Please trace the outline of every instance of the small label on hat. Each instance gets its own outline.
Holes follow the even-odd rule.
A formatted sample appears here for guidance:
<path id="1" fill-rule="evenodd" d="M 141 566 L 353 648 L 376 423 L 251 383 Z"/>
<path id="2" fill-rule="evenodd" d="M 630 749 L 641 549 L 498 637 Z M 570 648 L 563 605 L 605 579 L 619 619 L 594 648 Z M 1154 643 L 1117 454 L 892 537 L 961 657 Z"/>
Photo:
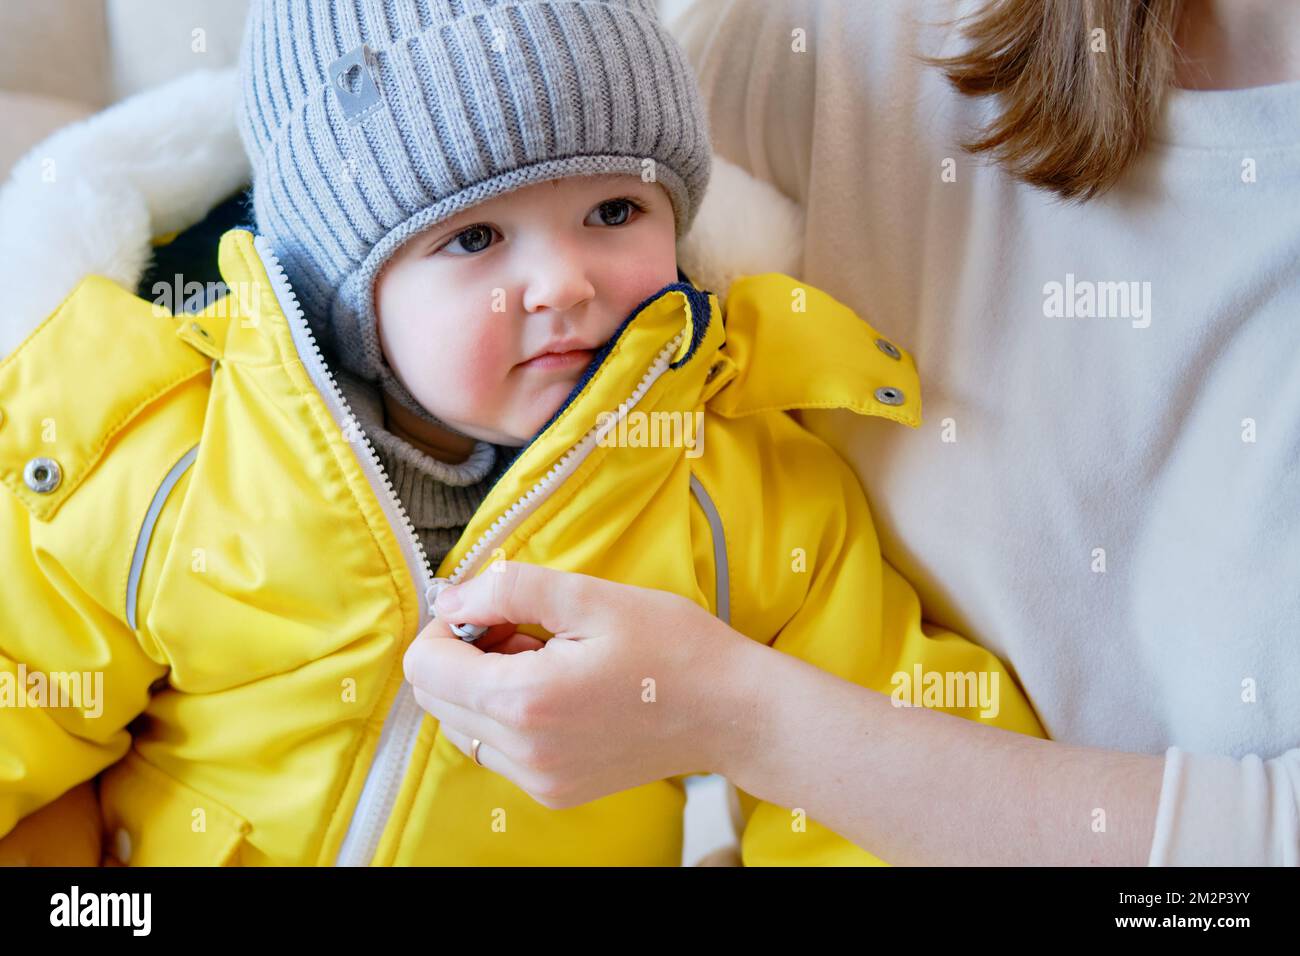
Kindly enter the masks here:
<path id="1" fill-rule="evenodd" d="M 329 67 L 330 84 L 338 104 L 349 124 L 357 124 L 378 109 L 383 103 L 378 86 L 371 71 L 368 46 L 361 44 L 338 58 Z"/>

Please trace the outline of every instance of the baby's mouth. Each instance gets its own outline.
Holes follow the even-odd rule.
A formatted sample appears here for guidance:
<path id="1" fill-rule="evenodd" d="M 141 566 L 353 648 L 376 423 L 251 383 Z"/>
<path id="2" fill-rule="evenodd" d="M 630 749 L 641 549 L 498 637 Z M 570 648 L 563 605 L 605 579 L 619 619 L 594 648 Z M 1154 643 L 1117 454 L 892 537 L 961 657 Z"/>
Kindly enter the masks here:
<path id="1" fill-rule="evenodd" d="M 584 367 L 590 363 L 594 355 L 594 349 L 576 349 L 560 352 L 546 352 L 522 363 L 518 367 L 532 369 L 545 370 L 568 369 Z"/>

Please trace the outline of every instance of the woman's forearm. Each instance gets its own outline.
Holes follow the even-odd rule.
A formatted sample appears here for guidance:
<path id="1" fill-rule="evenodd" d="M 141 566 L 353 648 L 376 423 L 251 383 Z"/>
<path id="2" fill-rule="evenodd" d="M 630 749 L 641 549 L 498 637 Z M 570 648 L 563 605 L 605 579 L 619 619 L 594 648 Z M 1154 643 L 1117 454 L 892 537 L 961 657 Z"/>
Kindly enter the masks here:
<path id="1" fill-rule="evenodd" d="M 769 802 L 806 811 L 807 815 L 891 863 L 914 865 L 1146 865 L 1151 844 L 1164 757 L 1097 750 L 1041 740 L 977 724 L 936 711 L 895 707 L 889 698 L 826 673 L 806 663 L 757 644 L 736 646 L 728 679 L 717 698 L 721 731 L 715 765 L 743 790 Z"/>

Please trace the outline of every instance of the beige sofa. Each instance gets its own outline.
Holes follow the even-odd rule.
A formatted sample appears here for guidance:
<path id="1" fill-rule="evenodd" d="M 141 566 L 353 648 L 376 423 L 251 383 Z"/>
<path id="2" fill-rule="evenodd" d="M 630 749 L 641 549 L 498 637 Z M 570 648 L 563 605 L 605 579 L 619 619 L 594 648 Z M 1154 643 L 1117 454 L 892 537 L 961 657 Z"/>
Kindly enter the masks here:
<path id="1" fill-rule="evenodd" d="M 6 133 L 0 143 L 0 173 L 6 173 L 20 156 L 56 128 L 92 113 L 128 95 L 194 69 L 221 66 L 236 62 L 248 0 L 41 0 L 37 2 L 0 3 L 0 124 Z"/>

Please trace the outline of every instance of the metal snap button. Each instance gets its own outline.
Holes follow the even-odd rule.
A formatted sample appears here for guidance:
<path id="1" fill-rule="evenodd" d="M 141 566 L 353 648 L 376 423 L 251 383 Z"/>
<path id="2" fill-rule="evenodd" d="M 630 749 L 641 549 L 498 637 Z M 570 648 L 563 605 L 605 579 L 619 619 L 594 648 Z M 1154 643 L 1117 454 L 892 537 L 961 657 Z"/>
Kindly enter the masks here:
<path id="1" fill-rule="evenodd" d="M 211 335 L 206 330 L 197 323 L 191 322 L 191 329 L 206 339 L 211 340 Z"/>
<path id="2" fill-rule="evenodd" d="M 882 338 L 877 338 L 875 343 L 879 350 L 891 358 L 897 360 L 901 358 L 901 352 L 890 342 Z"/>
<path id="3" fill-rule="evenodd" d="M 61 482 L 61 468 L 55 460 L 41 457 L 33 459 L 27 463 L 24 472 L 24 481 L 31 490 L 40 493 L 48 493 L 54 491 Z"/>
<path id="4" fill-rule="evenodd" d="M 717 362 L 712 365 L 707 374 L 706 379 L 706 384 L 712 381 L 717 375 L 723 367 L 723 362 Z"/>
<path id="5" fill-rule="evenodd" d="M 891 387 L 883 387 L 876 389 L 874 394 L 877 401 L 883 404 L 894 406 L 903 404 L 905 400 L 903 392 L 897 388 Z"/>

